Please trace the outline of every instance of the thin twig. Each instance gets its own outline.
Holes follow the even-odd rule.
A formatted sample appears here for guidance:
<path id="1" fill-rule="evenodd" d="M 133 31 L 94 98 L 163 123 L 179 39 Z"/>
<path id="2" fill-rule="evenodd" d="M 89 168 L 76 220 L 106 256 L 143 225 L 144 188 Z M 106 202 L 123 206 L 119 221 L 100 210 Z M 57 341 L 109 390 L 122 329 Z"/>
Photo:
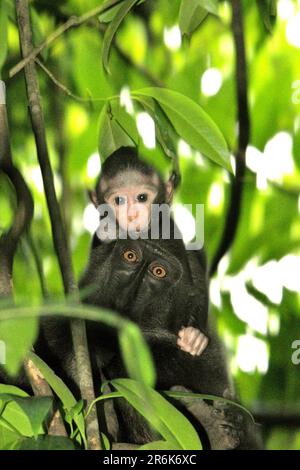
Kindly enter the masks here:
<path id="1" fill-rule="evenodd" d="M 9 77 L 11 78 L 21 71 L 22 69 L 39 55 L 43 49 L 47 47 L 56 40 L 70 28 L 77 27 L 86 22 L 97 15 L 103 14 L 125 0 L 110 0 L 110 2 L 106 2 L 103 4 L 89 11 L 78 17 L 74 16 L 70 17 L 65 23 L 61 25 L 54 31 L 39 45 L 36 48 L 32 49 L 30 53 L 26 54 L 24 58 L 9 71 Z"/>
<path id="2" fill-rule="evenodd" d="M 84 98 L 77 95 L 73 93 L 55 77 L 51 71 L 37 58 L 35 58 L 35 61 L 57 87 L 64 93 L 74 99 L 81 102 L 86 102 L 95 101 L 88 98 Z"/>
<path id="3" fill-rule="evenodd" d="M 106 101 L 107 98 L 84 98 L 71 92 L 65 85 L 61 83 L 47 67 L 37 58 L 35 58 L 35 61 L 51 80 L 62 92 L 74 99 L 80 102 L 85 103 L 102 102 Z"/>
<path id="4" fill-rule="evenodd" d="M 75 94 L 59 81 L 49 69 L 37 58 L 35 58 L 35 61 L 39 66 L 46 74 L 50 79 L 63 93 L 79 102 L 86 103 L 90 103 L 97 102 L 106 101 L 106 98 L 84 98 L 80 96 Z M 114 46 L 122 59 L 128 63 L 128 65 L 135 67 L 137 71 L 143 75 L 154 85 L 160 87 L 166 86 L 158 79 L 151 74 L 146 68 L 141 66 L 134 63 L 131 58 L 124 53 L 120 48 L 115 45 Z"/>
<path id="5" fill-rule="evenodd" d="M 47 203 L 51 224 L 54 246 L 58 260 L 62 277 L 65 293 L 78 297 L 78 288 L 75 282 L 71 257 L 67 241 L 62 218 L 55 190 L 53 174 L 49 157 L 43 113 L 41 103 L 41 99 L 35 62 L 31 60 L 25 65 L 25 77 L 32 127 L 34 133 L 39 163 L 41 170 Z M 82 398 L 86 401 L 87 407 L 94 398 L 94 393 L 91 367 L 88 350 L 85 323 L 81 320 L 71 320 L 71 327 L 74 352 L 78 373 L 78 383 Z M 20 39 L 21 50 L 23 57 L 29 56 L 33 50 L 31 26 L 30 22 L 28 0 L 16 0 L 16 8 Z M 86 426 L 88 445 L 90 449 L 101 449 L 96 410 L 87 417 Z"/>
<path id="6" fill-rule="evenodd" d="M 236 175 L 232 180 L 229 206 L 227 211 L 225 224 L 220 243 L 211 265 L 210 272 L 210 277 L 214 274 L 221 259 L 229 249 L 233 242 L 237 231 L 240 215 L 240 211 L 242 203 L 242 198 L 245 168 L 245 153 L 249 142 L 250 130 L 250 120 L 248 107 L 247 86 L 247 69 L 245 47 L 243 24 L 242 6 L 240 0 L 232 0 L 232 24 L 234 39 L 236 59 L 236 76 L 237 94 L 238 116 L 238 128 L 239 132 L 238 139 L 238 147 L 235 158 L 236 164 Z"/>
<path id="7" fill-rule="evenodd" d="M 134 62 L 130 56 L 123 51 L 121 47 L 114 43 L 113 47 L 124 62 L 133 67 L 151 83 L 155 86 L 160 87 L 165 87 L 165 84 L 151 73 L 147 68 L 141 65 Z M 104 101 L 106 99 L 100 98 L 84 98 L 80 96 L 75 94 L 70 90 L 56 78 L 52 72 L 36 57 L 35 61 L 57 87 L 64 93 L 68 96 L 80 102 L 85 103 Z M 97 28 L 104 35 L 105 29 L 102 24 L 99 24 L 98 21 L 91 20 L 87 22 L 90 25 Z"/>

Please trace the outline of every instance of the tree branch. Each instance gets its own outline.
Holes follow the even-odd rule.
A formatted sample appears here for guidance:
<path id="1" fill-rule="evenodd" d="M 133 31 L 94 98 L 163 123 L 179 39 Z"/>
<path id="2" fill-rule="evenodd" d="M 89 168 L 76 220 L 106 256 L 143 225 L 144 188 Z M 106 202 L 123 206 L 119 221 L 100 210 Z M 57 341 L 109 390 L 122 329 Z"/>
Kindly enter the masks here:
<path id="1" fill-rule="evenodd" d="M 39 66 L 46 74 L 55 85 L 64 93 L 70 97 L 80 102 L 88 103 L 92 101 L 95 101 L 88 98 L 84 98 L 71 92 L 66 86 L 61 83 L 45 65 L 37 58 L 36 57 L 35 61 Z M 102 98 L 101 101 L 105 101 Z"/>
<path id="2" fill-rule="evenodd" d="M 8 177 L 12 184 L 16 193 L 17 205 L 13 222 L 9 230 L 0 237 L 0 296 L 12 296 L 12 269 L 15 252 L 20 238 L 30 225 L 33 215 L 33 200 L 30 192 L 20 172 L 13 164 L 9 136 L 9 131 L 6 107 L 5 92 L 5 86 L 3 81 L 0 81 L 0 170 Z"/>
<path id="3" fill-rule="evenodd" d="M 40 45 L 33 49 L 24 56 L 24 58 L 9 71 L 9 77 L 11 78 L 19 72 L 28 64 L 38 56 L 43 49 L 47 47 L 56 40 L 63 34 L 68 30 L 73 27 L 77 27 L 86 22 L 92 18 L 96 16 L 104 13 L 108 11 L 125 0 L 111 0 L 89 11 L 78 17 L 74 16 L 70 17 L 65 23 L 61 25 L 40 44 Z"/>
<path id="4" fill-rule="evenodd" d="M 114 42 L 114 47 L 117 52 L 122 60 L 127 63 L 127 65 L 133 67 L 151 83 L 155 86 L 160 87 L 165 87 L 165 84 L 151 73 L 147 68 L 139 64 L 134 63 L 130 56 L 129 56 Z M 75 94 L 56 78 L 52 72 L 45 66 L 45 64 L 36 57 L 35 61 L 39 66 L 56 86 L 64 93 L 68 96 L 80 102 L 85 103 L 89 103 L 99 101 L 104 101 L 103 97 L 99 99 L 95 98 L 85 98 Z M 100 24 L 98 28 L 103 34 L 104 32 L 103 27 L 102 29 Z"/>
<path id="5" fill-rule="evenodd" d="M 39 163 L 41 170 L 51 224 L 54 246 L 58 260 L 63 281 L 65 293 L 77 296 L 78 290 L 75 282 L 71 258 L 59 206 L 56 195 L 53 176 L 46 139 L 46 135 L 37 74 L 34 61 L 30 59 L 25 66 L 25 77 L 32 127 L 34 133 Z M 94 394 L 91 367 L 88 350 L 85 325 L 84 321 L 80 320 L 72 320 L 71 325 L 74 353 L 77 365 L 79 386 L 82 397 L 86 401 L 87 407 L 95 399 Z M 32 34 L 29 13 L 28 0 L 16 0 L 16 10 L 19 29 L 20 41 L 20 45 L 23 57 L 29 57 L 33 53 Z M 90 449 L 101 449 L 96 411 L 93 409 L 86 422 L 88 445 Z"/>
<path id="6" fill-rule="evenodd" d="M 37 272 L 39 280 L 43 299 L 45 299 L 49 298 L 49 293 L 48 291 L 44 273 L 43 264 L 40 255 L 39 250 L 30 232 L 28 232 L 27 237 L 27 241 L 33 257 Z"/>
<path id="7" fill-rule="evenodd" d="M 31 360 L 26 359 L 24 362 L 24 366 L 28 380 L 29 380 L 35 396 L 44 396 L 53 397 L 52 391 L 50 387 L 39 370 Z M 67 434 L 62 417 L 58 409 L 54 409 L 48 425 L 48 434 L 59 436 L 63 436 L 67 437 Z"/>
<path id="8" fill-rule="evenodd" d="M 269 410 L 266 404 L 264 407 L 258 410 L 253 410 L 253 414 L 256 420 L 264 426 L 269 427 L 279 426 L 283 427 L 292 428 L 300 428 L 300 415 L 299 410 L 290 411 L 285 411 L 273 409 Z"/>
<path id="9" fill-rule="evenodd" d="M 250 128 L 250 121 L 248 108 L 247 85 L 247 70 L 244 35 L 243 26 L 242 8 L 240 0 L 232 0 L 232 25 L 234 38 L 236 61 L 236 74 L 237 94 L 238 116 L 238 148 L 235 156 L 236 168 L 236 173 L 235 178 L 231 180 L 230 200 L 223 232 L 220 243 L 211 265 L 210 270 L 210 277 L 214 274 L 221 259 L 226 253 L 232 244 L 236 234 L 239 221 L 242 198 L 245 169 L 245 153 L 249 142 Z"/>
<path id="10" fill-rule="evenodd" d="M 10 229 L 5 234 L 0 237 L 0 297 L 12 297 L 13 292 L 12 283 L 12 272 L 14 256 L 21 236 L 27 231 L 30 226 L 33 216 L 33 200 L 30 192 L 22 176 L 13 163 L 10 145 L 8 121 L 7 116 L 5 98 L 5 85 L 1 80 L 0 86 L 0 168 L 8 177 L 13 185 L 17 199 L 17 206 L 14 219 Z M 39 371 L 34 364 L 29 364 L 29 361 L 25 360 L 24 365 L 26 375 L 33 390 L 35 395 L 40 396 L 53 396 L 52 392 L 48 384 L 41 375 Z M 56 412 L 50 424 L 51 434 L 62 435 L 67 435 L 60 415 Z"/>

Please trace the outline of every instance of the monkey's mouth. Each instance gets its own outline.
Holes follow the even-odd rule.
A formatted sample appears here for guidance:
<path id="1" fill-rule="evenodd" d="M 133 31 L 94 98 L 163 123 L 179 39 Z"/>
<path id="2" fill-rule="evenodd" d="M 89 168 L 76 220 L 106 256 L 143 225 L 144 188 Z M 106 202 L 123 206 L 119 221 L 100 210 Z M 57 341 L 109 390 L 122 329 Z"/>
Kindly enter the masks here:
<path id="1" fill-rule="evenodd" d="M 135 233 L 139 233 L 148 229 L 149 223 L 148 218 L 146 219 L 143 217 L 136 217 L 138 218 L 131 219 L 119 220 L 119 224 L 122 229 L 123 230 L 128 233 L 132 232 Z"/>
<path id="2" fill-rule="evenodd" d="M 139 233 L 141 230 L 141 225 L 139 224 L 129 223 L 128 226 L 128 232 L 135 232 Z"/>

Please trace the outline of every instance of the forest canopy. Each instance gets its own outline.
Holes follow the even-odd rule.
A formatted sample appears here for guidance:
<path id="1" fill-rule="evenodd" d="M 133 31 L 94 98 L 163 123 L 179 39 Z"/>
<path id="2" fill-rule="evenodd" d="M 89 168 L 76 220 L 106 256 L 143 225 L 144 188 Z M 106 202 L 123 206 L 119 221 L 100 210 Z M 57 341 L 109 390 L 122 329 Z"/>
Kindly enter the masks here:
<path id="1" fill-rule="evenodd" d="M 242 403 L 262 424 L 266 449 L 300 449 L 299 385 L 300 355 L 300 196 L 300 82 L 299 51 L 300 0 L 225 1 L 176 0 L 168 1 L 34 0 L 29 2 L 32 49 L 13 0 L 0 0 L 0 76 L 6 87 L 6 103 L 0 103 L 7 114 L 9 137 L 5 132 L 3 113 L 0 120 L 0 287 L 0 352 L 7 337 L 6 371 L 16 375 L 25 354 L 37 335 L 37 314 L 48 311 L 72 314 L 64 295 L 73 302 L 78 293 L 74 288 L 86 264 L 91 238 L 98 224 L 97 212 L 88 200 L 87 191 L 93 188 L 104 160 L 114 150 L 126 145 L 138 147 L 140 155 L 166 176 L 179 164 L 181 181 L 174 200 L 174 215 L 186 242 L 192 241 L 196 232 L 194 206 L 204 204 L 204 242 L 210 269 L 210 307 L 217 320 L 218 331 L 227 348 L 229 365 Z M 10 172 L 12 165 L 23 177 L 30 194 L 24 196 L 29 223 L 24 222 L 24 231 L 13 246 L 7 240 L 20 209 L 20 196 Z M 40 173 L 46 151 L 53 174 L 53 188 L 62 218 L 63 231 L 52 229 L 57 212 L 48 213 L 51 190 L 45 195 L 45 174 Z M 51 403 L 45 400 L 37 413 L 36 427 L 21 428 L 25 437 L 36 436 Z M 126 329 L 123 345 L 129 349 L 130 337 L 144 345 L 136 330 L 116 320 L 114 326 Z M 70 401 L 78 429 L 82 430 L 82 404 Z M 13 290 L 3 269 L 11 253 Z M 57 246 L 64 247 L 65 242 L 71 259 L 57 256 Z M 144 382 L 151 382 L 153 372 L 150 365 L 144 372 Z M 129 361 L 133 379 L 143 371 Z M 0 447 L 16 442 L 14 432 L 3 445 L 0 428 Z M 94 316 L 94 311 L 84 313 L 78 305 L 78 317 Z M 37 76 L 39 89 L 35 88 L 31 73 Z M 35 114 L 39 98 L 42 115 Z M 20 310 L 26 316 L 31 318 L 16 318 Z M 17 0 L 17 9 L 28 1 Z M 7 144 L 11 160 L 7 163 Z M 0 394 L 9 393 L 0 387 Z"/>

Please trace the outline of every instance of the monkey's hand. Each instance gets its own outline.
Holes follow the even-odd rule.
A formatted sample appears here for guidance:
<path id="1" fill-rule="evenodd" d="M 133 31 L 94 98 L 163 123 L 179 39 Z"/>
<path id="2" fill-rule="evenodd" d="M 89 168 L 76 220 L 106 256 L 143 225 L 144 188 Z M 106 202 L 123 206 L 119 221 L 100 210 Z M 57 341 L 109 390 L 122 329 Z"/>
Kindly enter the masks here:
<path id="1" fill-rule="evenodd" d="M 202 331 L 193 327 L 182 327 L 178 334 L 177 344 L 181 350 L 189 353 L 192 355 L 200 356 L 206 348 L 209 341 Z"/>

